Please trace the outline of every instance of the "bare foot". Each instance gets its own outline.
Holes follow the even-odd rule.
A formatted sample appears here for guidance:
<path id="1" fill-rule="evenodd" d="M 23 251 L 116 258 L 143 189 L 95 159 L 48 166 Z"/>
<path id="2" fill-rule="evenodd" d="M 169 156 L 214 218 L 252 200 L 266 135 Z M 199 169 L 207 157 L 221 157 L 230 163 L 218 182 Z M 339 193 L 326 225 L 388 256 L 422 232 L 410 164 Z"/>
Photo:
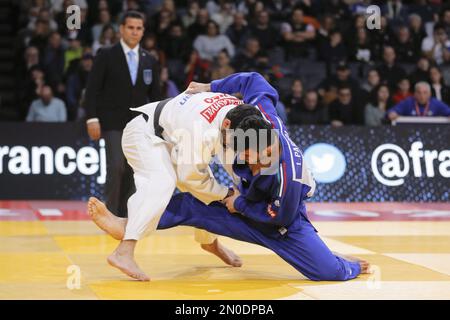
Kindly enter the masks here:
<path id="1" fill-rule="evenodd" d="M 139 267 L 134 260 L 134 259 L 128 256 L 121 255 L 114 251 L 107 259 L 108 263 L 112 266 L 118 269 L 127 275 L 134 279 L 141 281 L 150 281 L 150 279 Z"/>
<path id="2" fill-rule="evenodd" d="M 361 270 L 361 274 L 371 274 L 372 272 L 370 263 L 364 260 L 360 260 L 359 262 Z"/>
<path id="3" fill-rule="evenodd" d="M 103 202 L 94 197 L 90 197 L 88 203 L 88 212 L 90 216 L 99 228 L 111 235 L 114 239 L 118 240 L 122 240 L 124 236 L 125 232 L 126 223 L 127 219 L 117 217 L 109 211 Z"/>
<path id="4" fill-rule="evenodd" d="M 238 267 L 242 266 L 242 262 L 241 258 L 232 251 L 223 246 L 219 243 L 217 239 L 212 243 L 210 244 L 201 244 L 202 249 L 211 253 L 215 255 L 225 262 L 225 263 L 234 267 Z"/>
<path id="5" fill-rule="evenodd" d="M 341 254 L 337 253 L 334 252 L 334 254 L 343 258 L 349 261 L 354 262 L 358 262 L 360 265 L 361 270 L 361 274 L 368 274 L 372 273 L 371 268 L 371 266 L 369 262 L 365 260 L 354 256 Z"/>

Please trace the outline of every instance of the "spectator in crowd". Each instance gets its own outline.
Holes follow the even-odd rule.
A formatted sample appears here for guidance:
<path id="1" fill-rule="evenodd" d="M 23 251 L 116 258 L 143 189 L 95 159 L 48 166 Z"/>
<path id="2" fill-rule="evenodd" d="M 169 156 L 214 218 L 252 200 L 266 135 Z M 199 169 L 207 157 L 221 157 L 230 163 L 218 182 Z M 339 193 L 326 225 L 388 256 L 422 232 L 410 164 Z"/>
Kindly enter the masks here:
<path id="1" fill-rule="evenodd" d="M 104 29 L 104 27 L 109 25 L 113 27 L 115 31 L 118 31 L 118 28 L 116 24 L 112 23 L 111 16 L 109 10 L 105 9 L 104 9 L 99 12 L 98 23 L 95 24 L 92 28 L 92 39 L 95 43 L 95 41 L 99 41 L 102 33 Z"/>
<path id="2" fill-rule="evenodd" d="M 406 73 L 404 69 L 397 64 L 396 59 L 396 54 L 395 49 L 391 46 L 385 46 L 383 50 L 383 62 L 379 65 L 377 69 L 379 73 L 382 80 L 387 82 L 391 90 L 395 90 L 398 82 L 402 79 L 406 77 Z"/>
<path id="3" fill-rule="evenodd" d="M 388 85 L 382 84 L 374 88 L 370 101 L 366 104 L 364 114 L 365 125 L 370 126 L 378 126 L 386 123 L 386 111 L 392 106 L 390 96 L 390 91 Z"/>
<path id="4" fill-rule="evenodd" d="M 247 38 L 250 36 L 250 31 L 248 27 L 246 22 L 245 17 L 241 12 L 236 12 L 234 15 L 233 22 L 228 28 L 225 33 L 228 37 L 235 47 L 243 47 Z"/>
<path id="5" fill-rule="evenodd" d="M 418 82 L 415 86 L 414 96 L 408 98 L 395 105 L 395 106 L 388 110 L 388 117 L 391 121 L 396 119 L 400 116 L 450 116 L 450 107 L 446 104 L 436 99 L 431 96 L 431 88 L 428 82 Z"/>
<path id="6" fill-rule="evenodd" d="M 296 108 L 292 108 L 289 114 L 289 124 L 308 125 L 315 125 L 324 124 L 328 123 L 328 118 L 327 109 L 320 103 L 318 93 L 314 90 L 308 90 L 305 95 L 300 104 Z"/>
<path id="7" fill-rule="evenodd" d="M 388 25 L 387 18 L 384 16 L 380 16 L 380 28 L 378 29 L 371 30 L 370 34 L 371 40 L 373 44 L 373 50 L 374 60 L 378 62 L 382 59 L 384 49 L 385 45 L 391 42 L 392 37 L 392 33 Z"/>
<path id="8" fill-rule="evenodd" d="M 207 27 L 209 20 L 209 14 L 207 10 L 203 8 L 201 8 L 198 12 L 196 19 L 196 21 L 189 26 L 187 32 L 188 38 L 192 41 L 193 41 L 200 35 L 205 35 L 207 32 Z"/>
<path id="9" fill-rule="evenodd" d="M 169 33 L 168 33 L 166 41 L 161 42 L 161 48 L 164 52 L 168 60 L 178 60 L 181 62 L 185 63 L 189 56 L 191 49 L 191 45 L 189 40 L 186 36 L 183 28 L 180 23 L 173 23 L 169 28 Z"/>
<path id="10" fill-rule="evenodd" d="M 406 22 L 408 17 L 409 11 L 407 5 L 406 5 L 401 1 L 403 0 L 388 0 L 382 7 L 382 12 L 388 19 L 390 24 L 394 26 L 401 24 Z"/>
<path id="11" fill-rule="evenodd" d="M 320 26 L 316 33 L 316 43 L 318 51 L 320 50 L 320 49 L 324 44 L 329 42 L 330 33 L 334 30 L 336 30 L 336 24 L 335 20 L 333 16 L 329 14 L 323 14 L 320 19 Z"/>
<path id="12" fill-rule="evenodd" d="M 188 2 L 188 8 L 186 12 L 181 18 L 184 28 L 187 28 L 192 25 L 196 21 L 198 13 L 200 9 L 199 1 L 193 0 Z"/>
<path id="13" fill-rule="evenodd" d="M 36 47 L 32 46 L 30 46 L 26 48 L 24 56 L 24 63 L 19 65 L 19 66 L 21 70 L 20 74 L 23 80 L 23 78 L 25 78 L 29 71 L 31 67 L 35 66 L 39 66 L 41 65 L 40 60 L 40 55 L 39 51 Z"/>
<path id="14" fill-rule="evenodd" d="M 230 65 L 230 58 L 226 50 L 222 50 L 218 55 L 215 62 L 214 66 L 212 67 L 211 74 L 211 80 L 221 79 L 226 77 L 231 74 L 235 73 L 235 69 Z"/>
<path id="15" fill-rule="evenodd" d="M 267 11 L 261 10 L 257 15 L 256 21 L 251 25 L 250 30 L 251 37 L 257 38 L 259 42 L 262 49 L 267 50 L 271 49 L 277 45 L 280 39 L 279 32 L 272 24 L 270 21 L 270 17 Z"/>
<path id="16" fill-rule="evenodd" d="M 316 32 L 314 27 L 310 24 L 306 24 L 304 21 L 303 9 L 297 8 L 293 10 L 290 22 L 286 22 L 281 25 L 281 32 L 283 37 L 284 43 L 283 45 L 285 50 L 287 59 L 292 59 L 296 57 L 304 57 L 308 56 L 308 45 L 315 37 Z"/>
<path id="17" fill-rule="evenodd" d="M 362 124 L 361 117 L 362 113 L 356 100 L 352 98 L 352 91 L 350 86 L 346 85 L 343 85 L 338 88 L 337 98 L 330 104 L 329 109 L 329 116 L 330 124 L 334 127 L 340 127 L 344 125 L 357 124 Z"/>
<path id="18" fill-rule="evenodd" d="M 404 100 L 412 95 L 411 92 L 411 87 L 410 82 L 408 78 L 404 78 L 399 81 L 397 85 L 397 89 L 394 94 L 393 97 L 393 102 L 396 104 Z"/>
<path id="19" fill-rule="evenodd" d="M 439 65 L 443 63 L 450 60 L 450 51 L 449 53 L 450 45 L 450 41 L 446 32 L 445 27 L 441 24 L 435 24 L 433 31 L 433 35 L 422 40 L 422 44 L 422 48 L 421 46 L 423 52 L 428 58 L 433 60 Z"/>
<path id="20" fill-rule="evenodd" d="M 211 20 L 215 21 L 219 26 L 219 33 L 224 34 L 228 28 L 233 22 L 233 7 L 231 2 L 229 1 L 223 0 L 221 1 L 220 2 L 220 7 L 219 11 L 211 15 Z"/>
<path id="21" fill-rule="evenodd" d="M 166 65 L 166 55 L 165 53 L 158 45 L 156 37 L 154 34 L 147 34 L 142 41 L 142 45 L 143 49 L 148 51 L 160 64 L 161 65 Z"/>
<path id="22" fill-rule="evenodd" d="M 49 36 L 47 48 L 45 49 L 43 59 L 43 66 L 46 72 L 48 80 L 51 86 L 55 87 L 63 83 L 63 78 L 65 62 L 65 50 L 62 43 L 61 35 L 57 31 L 53 31 Z"/>
<path id="23" fill-rule="evenodd" d="M 400 26 L 397 30 L 396 35 L 392 42 L 392 46 L 396 52 L 398 61 L 402 61 L 404 63 L 416 63 L 419 53 L 417 49 L 416 45 L 411 37 L 410 32 L 407 26 Z"/>
<path id="24" fill-rule="evenodd" d="M 87 83 L 88 76 L 92 68 L 93 62 L 93 56 L 90 54 L 84 54 L 75 72 L 68 75 L 66 90 L 66 95 L 68 118 L 69 121 L 77 120 L 81 120 L 85 115 L 85 110 L 81 106 L 81 101 L 82 95 L 86 87 Z"/>
<path id="25" fill-rule="evenodd" d="M 57 31 L 58 27 L 58 25 L 54 19 L 53 18 L 51 11 L 46 7 L 41 7 L 39 11 L 38 16 L 33 19 L 30 20 L 27 26 L 27 28 L 31 30 L 35 29 L 36 25 L 36 21 L 40 20 L 44 21 L 48 24 L 50 31 Z"/>
<path id="26" fill-rule="evenodd" d="M 304 90 L 302 81 L 299 79 L 294 79 L 291 86 L 290 91 L 290 93 L 286 96 L 285 103 L 286 108 L 288 115 L 289 120 L 290 118 L 290 114 L 296 110 L 299 110 L 302 103 L 303 96 L 303 92 Z"/>
<path id="27" fill-rule="evenodd" d="M 221 35 L 218 33 L 219 27 L 215 21 L 209 21 L 207 25 L 207 35 L 199 35 L 195 40 L 193 45 L 202 59 L 210 61 L 213 61 L 220 51 L 225 49 L 232 58 L 235 52 L 234 46 L 231 42 L 226 35 Z"/>
<path id="28" fill-rule="evenodd" d="M 430 61 L 425 57 L 421 57 L 417 62 L 417 64 L 416 68 L 410 76 L 409 78 L 410 78 L 412 86 L 414 86 L 417 82 L 421 82 L 423 81 L 428 82 L 429 80 Z"/>
<path id="29" fill-rule="evenodd" d="M 32 65 L 29 70 L 22 85 L 20 95 L 20 99 L 19 116 L 21 120 L 25 119 L 29 109 L 30 105 L 34 100 L 38 98 L 43 87 L 46 83 L 44 70 L 37 65 Z"/>
<path id="30" fill-rule="evenodd" d="M 160 78 L 161 88 L 162 98 L 164 99 L 177 96 L 180 93 L 174 81 L 170 80 L 169 77 L 169 72 L 167 67 L 163 67 L 162 69 L 161 67 L 161 73 Z"/>
<path id="31" fill-rule="evenodd" d="M 148 21 L 152 21 L 156 24 L 155 25 L 154 27 L 148 27 L 148 29 L 152 29 L 156 35 L 157 39 L 160 44 L 164 41 L 167 41 L 167 37 L 169 33 L 170 27 L 175 21 L 172 12 L 168 10 L 162 10 L 156 15 L 155 19 L 152 19 Z"/>
<path id="32" fill-rule="evenodd" d="M 35 29 L 34 29 L 30 40 L 29 41 L 28 45 L 36 47 L 39 51 L 40 55 L 43 56 L 44 51 L 47 45 L 48 37 L 50 33 L 49 22 L 44 20 L 37 20 L 36 23 Z"/>
<path id="33" fill-rule="evenodd" d="M 81 58 L 83 52 L 83 48 L 80 41 L 76 38 L 70 38 L 69 41 L 69 45 L 65 52 L 65 59 L 64 70 L 68 69 L 72 61 Z"/>
<path id="34" fill-rule="evenodd" d="M 331 76 L 327 78 L 320 84 L 318 88 L 318 92 L 324 103 L 326 105 L 335 100 L 337 95 L 337 89 L 342 86 L 348 86 L 352 92 L 355 99 L 359 96 L 359 85 L 358 81 L 351 76 L 351 72 L 349 66 L 344 62 L 340 62 L 336 69 L 336 74 Z"/>
<path id="35" fill-rule="evenodd" d="M 40 91 L 39 98 L 33 101 L 29 109 L 26 119 L 27 122 L 65 122 L 67 119 L 66 107 L 63 101 L 53 96 L 53 93 L 51 87 L 45 84 Z"/>
<path id="36" fill-rule="evenodd" d="M 293 7 L 293 3 L 289 1 L 277 0 L 268 0 L 270 1 L 266 1 L 266 8 L 271 17 L 273 21 L 279 25 L 283 22 L 288 20 L 289 18 L 289 12 L 291 12 Z"/>
<path id="37" fill-rule="evenodd" d="M 330 34 L 328 42 L 324 42 L 319 49 L 319 55 L 320 59 L 326 62 L 329 69 L 331 65 L 347 59 L 347 50 L 345 45 L 344 45 L 341 32 L 338 30 L 333 30 Z"/>
<path id="38" fill-rule="evenodd" d="M 365 93 L 366 94 L 370 93 L 374 89 L 379 85 L 381 81 L 378 71 L 375 69 L 370 69 L 367 74 L 367 78 L 362 85 L 361 88 Z"/>
<path id="39" fill-rule="evenodd" d="M 236 70 L 241 71 L 255 71 L 261 73 L 268 69 L 269 65 L 269 60 L 267 55 L 265 51 L 261 50 L 260 44 L 257 38 L 250 38 L 246 40 L 246 45 L 244 51 L 240 54 L 236 56 L 233 62 L 233 66 Z"/>
<path id="40" fill-rule="evenodd" d="M 450 35 L 450 7 L 448 6 L 442 9 L 440 16 L 440 21 L 445 29 L 447 35 Z"/>
<path id="41" fill-rule="evenodd" d="M 425 29 L 422 23 L 422 18 L 417 14 L 411 14 L 408 19 L 409 23 L 409 28 L 412 40 L 414 44 L 414 51 L 418 53 L 420 52 L 423 39 L 427 36 L 426 35 Z"/>
<path id="42" fill-rule="evenodd" d="M 365 27 L 356 29 L 356 39 L 351 43 L 350 50 L 350 60 L 360 62 L 366 64 L 373 60 L 373 47 L 369 38 Z"/>
<path id="43" fill-rule="evenodd" d="M 444 84 L 444 83 L 441 72 L 438 67 L 431 67 L 429 72 L 430 76 L 430 81 L 431 87 L 432 97 L 436 98 L 436 99 L 445 103 L 448 105 L 450 102 L 450 87 Z"/>

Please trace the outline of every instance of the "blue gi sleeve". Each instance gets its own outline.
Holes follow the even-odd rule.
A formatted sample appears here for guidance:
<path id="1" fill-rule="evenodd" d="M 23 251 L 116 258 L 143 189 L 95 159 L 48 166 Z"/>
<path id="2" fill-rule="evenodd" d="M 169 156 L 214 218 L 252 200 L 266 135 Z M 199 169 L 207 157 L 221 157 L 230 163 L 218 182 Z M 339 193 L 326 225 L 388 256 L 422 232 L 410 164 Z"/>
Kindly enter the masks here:
<path id="1" fill-rule="evenodd" d="M 247 217 L 258 222 L 273 224 L 279 226 L 289 226 L 297 216 L 299 206 L 306 194 L 310 189 L 309 187 L 297 181 L 292 180 L 292 177 L 285 175 L 282 183 L 278 185 L 274 196 L 270 202 L 256 202 L 247 200 L 243 195 L 237 197 L 234 203 L 235 209 Z M 280 173 L 284 175 L 284 171 Z M 289 182 L 285 180 L 290 179 Z"/>
<path id="2" fill-rule="evenodd" d="M 239 92 L 243 95 L 243 100 L 246 104 L 250 104 L 258 106 L 263 114 L 270 114 L 278 117 L 278 115 L 275 107 L 279 99 L 278 93 L 266 80 L 263 76 L 255 72 L 244 72 L 233 74 L 222 79 L 211 81 L 211 91 L 231 94 Z"/>

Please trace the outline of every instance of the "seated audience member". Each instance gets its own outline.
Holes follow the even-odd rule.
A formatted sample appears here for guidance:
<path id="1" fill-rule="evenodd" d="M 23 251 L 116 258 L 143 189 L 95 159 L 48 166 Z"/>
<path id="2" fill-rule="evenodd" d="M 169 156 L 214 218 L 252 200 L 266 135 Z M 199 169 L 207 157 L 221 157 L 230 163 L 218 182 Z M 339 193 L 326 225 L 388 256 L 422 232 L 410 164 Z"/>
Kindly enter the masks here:
<path id="1" fill-rule="evenodd" d="M 234 68 L 240 71 L 244 71 L 248 72 L 251 71 L 255 71 L 260 73 L 264 73 L 269 66 L 269 60 L 266 52 L 261 49 L 258 39 L 254 38 L 249 38 L 246 42 L 245 49 L 239 54 L 234 58 L 233 65 Z"/>
<path id="2" fill-rule="evenodd" d="M 250 36 L 258 39 L 260 45 L 263 50 L 267 50 L 271 49 L 278 44 L 280 37 L 280 33 L 277 28 L 274 27 L 270 21 L 270 14 L 265 10 L 263 10 L 257 13 L 256 12 L 257 17 L 255 22 L 250 26 Z"/>
<path id="3" fill-rule="evenodd" d="M 450 87 L 444 84 L 444 83 L 441 72 L 438 67 L 431 67 L 429 72 L 430 76 L 430 80 L 432 95 L 434 97 L 438 100 L 443 102 L 447 104 L 449 104 L 450 100 Z"/>
<path id="4" fill-rule="evenodd" d="M 354 98 L 359 97 L 359 83 L 351 76 L 351 72 L 349 66 L 344 62 L 340 62 L 336 69 L 336 74 L 331 76 L 327 78 L 320 84 L 318 88 L 318 92 L 322 99 L 325 105 L 328 105 L 330 102 L 335 100 L 337 93 L 337 89 L 342 86 L 348 86 L 351 90 Z"/>
<path id="5" fill-rule="evenodd" d="M 160 77 L 161 87 L 161 91 L 164 99 L 167 98 L 175 97 L 176 96 L 180 93 L 174 81 L 170 80 L 169 75 L 168 68 L 164 66 L 161 70 Z"/>
<path id="6" fill-rule="evenodd" d="M 450 107 L 446 104 L 440 101 L 435 98 L 431 97 L 431 89 L 430 85 L 426 82 L 418 82 L 415 86 L 414 96 L 412 96 L 404 100 L 392 108 L 388 110 L 388 117 L 390 120 L 394 120 L 400 116 L 450 116 Z"/>
<path id="7" fill-rule="evenodd" d="M 396 53 L 393 47 L 389 46 L 385 46 L 383 49 L 383 62 L 379 65 L 377 69 L 379 73 L 382 80 L 387 82 L 391 90 L 395 90 L 397 85 L 400 80 L 406 77 L 406 73 L 404 69 L 397 64 L 396 59 Z"/>
<path id="8" fill-rule="evenodd" d="M 353 99 L 351 89 L 348 85 L 344 85 L 339 87 L 337 97 L 329 106 L 329 118 L 330 122 L 333 127 L 339 127 L 344 125 L 357 124 L 362 124 L 362 113 L 357 103 L 356 99 Z"/>
<path id="9" fill-rule="evenodd" d="M 226 50 L 222 50 L 218 55 L 216 59 L 215 64 L 212 68 L 211 74 L 211 78 L 212 80 L 221 79 L 226 77 L 231 74 L 236 73 L 235 72 L 234 68 L 230 66 L 230 59 L 228 54 Z"/>
<path id="10" fill-rule="evenodd" d="M 83 92 L 86 87 L 88 76 L 92 68 L 93 64 L 93 56 L 90 54 L 84 54 L 75 72 L 68 75 L 66 90 L 67 111 L 68 115 L 68 120 L 79 120 L 83 118 L 84 114 L 84 109 L 79 107 L 82 105 L 80 103 Z"/>
<path id="11" fill-rule="evenodd" d="M 415 46 L 415 44 L 408 27 L 406 26 L 400 26 L 397 31 L 395 39 L 392 41 L 392 45 L 396 53 L 398 61 L 405 63 L 415 63 L 417 60 L 419 53 L 420 53 Z"/>
<path id="12" fill-rule="evenodd" d="M 328 121 L 328 117 L 326 108 L 319 102 L 319 97 L 316 91 L 312 90 L 308 90 L 305 95 L 300 106 L 291 110 L 288 120 L 289 124 L 307 125 L 311 125 L 326 124 Z"/>
<path id="13" fill-rule="evenodd" d="M 44 51 L 43 62 L 43 66 L 47 76 L 49 83 L 54 87 L 56 87 L 63 82 L 64 69 L 65 59 L 65 50 L 63 46 L 61 36 L 58 32 L 55 31 L 50 34 L 48 44 Z"/>
<path id="14" fill-rule="evenodd" d="M 417 65 L 416 68 L 409 77 L 411 81 L 411 85 L 413 86 L 418 82 L 429 82 L 429 78 L 430 62 L 427 57 L 422 57 L 417 61 Z"/>
<path id="15" fill-rule="evenodd" d="M 291 86 L 291 90 L 289 94 L 286 96 L 285 103 L 288 114 L 295 109 L 299 109 L 302 102 L 303 94 L 303 84 L 301 80 L 299 79 L 294 79 Z"/>
<path id="16" fill-rule="evenodd" d="M 408 78 L 404 78 L 399 81 L 397 85 L 397 89 L 394 94 L 393 97 L 393 103 L 396 104 L 411 96 L 411 89 L 410 82 Z"/>
<path id="17" fill-rule="evenodd" d="M 308 48 L 311 42 L 315 37 L 316 33 L 315 28 L 310 24 L 305 23 L 304 18 L 303 10 L 300 8 L 295 8 L 292 12 L 291 18 L 289 22 L 286 22 L 281 25 L 281 32 L 283 39 L 283 46 L 288 60 L 300 57 L 306 57 L 308 54 Z"/>
<path id="18" fill-rule="evenodd" d="M 347 50 L 343 42 L 342 35 L 339 30 L 335 30 L 330 33 L 329 38 L 327 42 L 323 42 L 319 48 L 319 55 L 320 59 L 324 61 L 328 64 L 336 63 L 343 60 L 347 59 Z"/>
<path id="19" fill-rule="evenodd" d="M 92 49 L 95 56 L 100 48 L 101 48 L 110 46 L 115 43 L 116 39 L 115 38 L 116 33 L 112 25 L 105 25 L 102 30 L 99 40 L 94 41 L 92 47 Z"/>
<path id="20" fill-rule="evenodd" d="M 233 44 L 237 47 L 243 47 L 246 39 L 250 36 L 250 30 L 245 19 L 245 15 L 240 12 L 235 12 L 232 25 L 230 25 L 225 33 Z"/>
<path id="21" fill-rule="evenodd" d="M 215 57 L 219 54 L 219 52 L 225 49 L 232 58 L 235 53 L 235 49 L 233 45 L 226 35 L 219 34 L 219 27 L 215 21 L 209 21 L 207 25 L 207 35 L 199 35 L 195 40 L 193 45 L 202 59 L 210 61 L 213 61 Z"/>
<path id="22" fill-rule="evenodd" d="M 391 107 L 391 103 L 389 87 L 384 84 L 377 86 L 373 91 L 371 98 L 368 104 L 366 104 L 364 113 L 365 123 L 368 126 L 377 126 L 381 125 L 386 122 L 386 111 Z"/>
<path id="23" fill-rule="evenodd" d="M 379 84 L 380 86 L 381 80 L 378 71 L 375 69 L 370 69 L 367 74 L 367 78 L 363 83 L 361 86 L 362 92 L 363 90 L 364 95 L 370 94 Z"/>
<path id="24" fill-rule="evenodd" d="M 110 13 L 108 9 L 103 9 L 99 11 L 98 18 L 98 23 L 97 23 L 92 27 L 91 31 L 92 35 L 92 39 L 94 42 L 100 40 L 100 38 L 103 28 L 108 25 L 112 25 L 115 31 L 119 30 L 116 24 L 112 24 L 111 17 Z"/>
<path id="25" fill-rule="evenodd" d="M 421 48 L 423 53 L 430 59 L 434 59 L 435 63 L 439 65 L 449 60 L 449 55 L 450 41 L 443 25 L 439 23 L 436 23 L 433 30 L 433 35 L 423 39 Z"/>
<path id="26" fill-rule="evenodd" d="M 53 92 L 50 86 L 44 85 L 41 90 L 39 99 L 34 100 L 31 105 L 26 119 L 27 122 L 63 122 L 67 121 L 67 116 L 66 107 L 63 101 L 53 96 Z"/>

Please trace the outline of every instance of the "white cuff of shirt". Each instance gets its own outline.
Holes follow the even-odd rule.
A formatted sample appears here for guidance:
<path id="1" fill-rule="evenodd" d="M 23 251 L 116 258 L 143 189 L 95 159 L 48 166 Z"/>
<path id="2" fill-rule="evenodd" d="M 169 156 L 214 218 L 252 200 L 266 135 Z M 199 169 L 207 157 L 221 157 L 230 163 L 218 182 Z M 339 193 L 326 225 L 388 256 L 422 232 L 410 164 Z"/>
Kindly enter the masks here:
<path id="1" fill-rule="evenodd" d="M 94 122 L 99 122 L 99 119 L 97 118 L 91 118 L 87 120 L 86 123 L 88 124 Z"/>

